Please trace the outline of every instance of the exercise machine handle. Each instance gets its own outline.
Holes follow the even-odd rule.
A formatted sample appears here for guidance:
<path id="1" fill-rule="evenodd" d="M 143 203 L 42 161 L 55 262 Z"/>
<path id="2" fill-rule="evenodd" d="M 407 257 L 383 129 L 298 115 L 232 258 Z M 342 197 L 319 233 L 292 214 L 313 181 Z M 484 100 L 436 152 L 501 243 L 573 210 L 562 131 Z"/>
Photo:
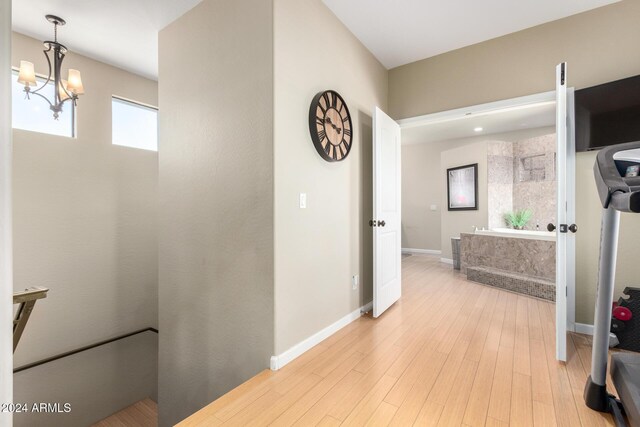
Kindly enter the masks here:
<path id="1" fill-rule="evenodd" d="M 640 150 L 640 141 L 611 146 L 603 149 L 597 154 L 594 171 L 597 189 L 603 206 L 605 209 L 610 206 L 616 210 L 623 212 L 633 212 L 640 213 L 640 176 L 630 177 L 625 177 L 623 171 L 620 170 L 619 162 L 615 158 L 616 153 L 632 150 Z M 635 163 L 640 163 L 640 154 L 639 156 Z"/>

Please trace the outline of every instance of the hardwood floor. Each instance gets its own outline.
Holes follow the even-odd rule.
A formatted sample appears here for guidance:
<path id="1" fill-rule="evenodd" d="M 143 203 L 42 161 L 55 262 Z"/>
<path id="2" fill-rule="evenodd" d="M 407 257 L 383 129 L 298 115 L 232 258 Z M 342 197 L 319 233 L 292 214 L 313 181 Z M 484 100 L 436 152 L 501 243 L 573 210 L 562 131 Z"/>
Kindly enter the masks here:
<path id="1" fill-rule="evenodd" d="M 154 427 L 158 425 L 157 403 L 148 398 L 134 404 L 111 416 L 93 425 L 92 427 Z"/>
<path id="2" fill-rule="evenodd" d="M 429 256 L 411 256 L 403 260 L 403 298 L 378 319 L 364 316 L 341 330 L 277 372 L 265 370 L 180 423 L 181 427 L 226 425 L 323 426 L 350 425 L 385 426 L 449 426 L 555 426 L 594 426 L 613 425 L 610 417 L 591 411 L 583 404 L 582 393 L 590 363 L 590 342 L 588 337 L 573 335 L 569 341 L 569 361 L 565 364 L 556 363 L 554 352 L 555 335 L 554 330 L 555 309 L 553 304 L 466 281 L 463 276 Z"/>

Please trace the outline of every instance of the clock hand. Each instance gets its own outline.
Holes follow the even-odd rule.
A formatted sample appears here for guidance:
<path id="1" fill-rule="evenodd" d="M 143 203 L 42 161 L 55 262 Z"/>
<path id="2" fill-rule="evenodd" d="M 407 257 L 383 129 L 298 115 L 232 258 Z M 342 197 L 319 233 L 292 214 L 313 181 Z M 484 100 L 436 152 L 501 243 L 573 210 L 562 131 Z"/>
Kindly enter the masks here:
<path id="1" fill-rule="evenodd" d="M 333 124 L 331 119 L 329 118 L 331 117 L 326 117 L 325 119 L 325 123 L 327 123 L 331 125 L 333 129 L 337 131 L 337 133 L 341 133 L 342 129 L 337 127 L 337 125 Z"/>

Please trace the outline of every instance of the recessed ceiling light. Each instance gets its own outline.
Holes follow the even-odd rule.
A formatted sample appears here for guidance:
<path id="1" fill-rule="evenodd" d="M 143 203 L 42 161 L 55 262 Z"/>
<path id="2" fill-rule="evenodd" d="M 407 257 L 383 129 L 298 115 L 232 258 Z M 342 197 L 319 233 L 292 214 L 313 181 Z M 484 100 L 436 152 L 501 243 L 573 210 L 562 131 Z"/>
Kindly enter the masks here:
<path id="1" fill-rule="evenodd" d="M 483 130 L 483 128 L 481 127 L 478 127 L 474 128 L 474 131 L 477 132 L 482 132 Z"/>

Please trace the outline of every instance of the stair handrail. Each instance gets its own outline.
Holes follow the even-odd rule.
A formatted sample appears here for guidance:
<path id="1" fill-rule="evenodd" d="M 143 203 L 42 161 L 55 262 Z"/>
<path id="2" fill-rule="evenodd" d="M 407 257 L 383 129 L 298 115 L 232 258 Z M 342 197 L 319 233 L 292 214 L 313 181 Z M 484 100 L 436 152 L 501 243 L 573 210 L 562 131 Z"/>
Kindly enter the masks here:
<path id="1" fill-rule="evenodd" d="M 48 288 L 42 287 L 33 287 L 14 293 L 13 296 L 13 305 L 18 304 L 19 306 L 14 316 L 13 325 L 13 351 L 15 354 L 15 351 L 37 300 L 42 299 L 47 297 Z"/>

